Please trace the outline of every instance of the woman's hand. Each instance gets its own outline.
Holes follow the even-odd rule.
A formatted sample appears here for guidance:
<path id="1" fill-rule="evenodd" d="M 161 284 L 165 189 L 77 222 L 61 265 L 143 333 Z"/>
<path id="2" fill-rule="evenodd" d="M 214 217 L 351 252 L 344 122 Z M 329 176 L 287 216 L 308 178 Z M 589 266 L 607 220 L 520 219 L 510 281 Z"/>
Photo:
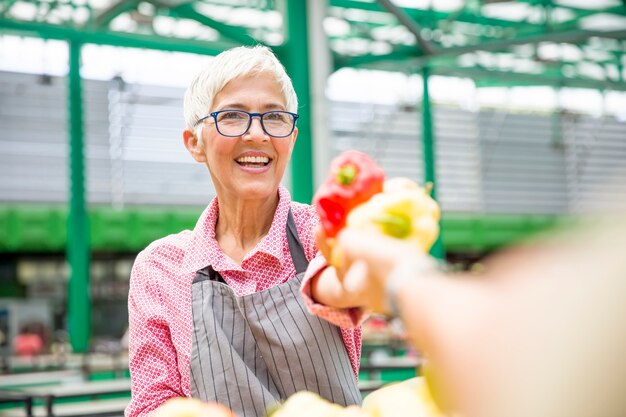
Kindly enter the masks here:
<path id="1" fill-rule="evenodd" d="M 384 286 L 391 272 L 397 267 L 403 263 L 426 257 L 418 248 L 403 241 L 377 233 L 357 230 L 346 228 L 339 236 L 337 240 L 341 254 L 341 269 L 340 274 L 345 274 L 354 264 L 363 263 L 371 280 L 376 281 L 380 286 Z"/>
<path id="2" fill-rule="evenodd" d="M 318 248 L 330 265 L 312 280 L 312 297 L 317 302 L 334 308 L 347 308 L 358 307 L 370 309 L 374 306 L 381 308 L 381 299 L 382 290 L 377 287 L 378 283 L 369 278 L 366 264 L 362 262 L 357 262 L 353 264 L 349 264 L 344 260 L 342 248 L 337 245 L 337 240 L 326 236 L 322 228 L 318 228 L 315 233 Z M 333 259 L 335 264 L 341 266 L 337 267 L 330 264 L 329 259 Z"/>
<path id="3" fill-rule="evenodd" d="M 362 296 L 367 307 L 379 313 L 388 313 L 389 306 L 386 297 L 387 293 L 386 288 L 393 271 L 408 263 L 413 263 L 421 259 L 427 260 L 428 256 L 422 253 L 418 248 L 403 241 L 376 233 L 356 230 L 346 228 L 338 237 L 337 244 L 341 249 L 341 270 L 338 274 L 343 277 L 344 288 L 349 292 L 357 290 Z"/>
<path id="4" fill-rule="evenodd" d="M 330 266 L 314 279 L 312 291 L 314 298 L 320 303 L 338 308 L 355 307 L 360 307 L 380 313 L 388 313 L 385 286 L 390 272 L 406 262 L 426 257 L 419 249 L 402 241 L 376 233 L 347 228 L 343 230 L 336 239 L 327 239 L 322 230 L 318 229 L 316 235 L 318 248 L 327 260 L 332 259 L 336 267 Z"/>

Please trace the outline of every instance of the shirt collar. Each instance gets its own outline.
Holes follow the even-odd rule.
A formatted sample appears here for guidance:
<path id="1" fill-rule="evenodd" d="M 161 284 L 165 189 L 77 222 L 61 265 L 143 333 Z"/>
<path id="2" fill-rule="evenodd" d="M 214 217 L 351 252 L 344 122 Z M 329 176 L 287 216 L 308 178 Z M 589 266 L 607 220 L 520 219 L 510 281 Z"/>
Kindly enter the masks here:
<path id="1" fill-rule="evenodd" d="M 185 273 L 195 272 L 211 265 L 217 270 L 244 270 L 238 266 L 223 253 L 215 238 L 215 228 L 219 212 L 219 203 L 216 196 L 203 212 L 195 226 L 185 256 L 182 268 Z M 263 252 L 277 259 L 282 266 L 284 262 L 284 255 L 283 250 L 286 240 L 286 226 L 288 214 L 291 204 L 291 198 L 288 190 L 281 185 L 278 190 L 279 200 L 272 223 L 268 232 L 251 252 L 244 258 L 244 262 L 258 252 Z"/>

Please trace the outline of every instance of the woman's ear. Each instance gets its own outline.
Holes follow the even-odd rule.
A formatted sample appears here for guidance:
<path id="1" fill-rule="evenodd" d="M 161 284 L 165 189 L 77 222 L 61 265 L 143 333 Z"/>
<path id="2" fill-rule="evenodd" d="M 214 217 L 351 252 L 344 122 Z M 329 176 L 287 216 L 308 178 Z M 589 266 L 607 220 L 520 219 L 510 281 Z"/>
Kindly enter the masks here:
<path id="1" fill-rule="evenodd" d="M 291 140 L 291 146 L 290 151 L 293 151 L 293 149 L 295 146 L 296 141 L 298 134 L 298 128 L 296 127 L 295 126 L 294 131 L 292 134 L 293 136 Z"/>
<path id="2" fill-rule="evenodd" d="M 195 132 L 191 129 L 185 129 L 183 132 L 184 145 L 195 160 L 202 163 L 206 162 L 206 156 L 201 146 L 200 147 L 200 142 Z"/>

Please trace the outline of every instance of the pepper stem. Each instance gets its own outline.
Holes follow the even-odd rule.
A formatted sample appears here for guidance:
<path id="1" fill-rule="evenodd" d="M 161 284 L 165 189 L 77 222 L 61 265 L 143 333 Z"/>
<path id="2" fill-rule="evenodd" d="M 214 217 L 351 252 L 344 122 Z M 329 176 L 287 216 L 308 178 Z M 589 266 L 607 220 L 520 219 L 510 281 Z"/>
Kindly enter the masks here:
<path id="1" fill-rule="evenodd" d="M 430 181 L 427 181 L 424 186 L 424 190 L 427 195 L 432 197 L 433 187 L 434 189 L 434 183 Z"/>
<path id="2" fill-rule="evenodd" d="M 355 165 L 351 164 L 346 164 L 340 168 L 336 175 L 336 179 L 339 184 L 346 185 L 351 185 L 355 179 L 357 175 L 357 169 Z"/>
<path id="3" fill-rule="evenodd" d="M 411 224 L 411 220 L 408 216 L 400 214 L 388 214 L 377 217 L 373 220 L 377 223 L 380 224 L 383 229 L 383 232 L 388 235 L 397 238 L 402 239 L 410 235 L 412 226 Z"/>

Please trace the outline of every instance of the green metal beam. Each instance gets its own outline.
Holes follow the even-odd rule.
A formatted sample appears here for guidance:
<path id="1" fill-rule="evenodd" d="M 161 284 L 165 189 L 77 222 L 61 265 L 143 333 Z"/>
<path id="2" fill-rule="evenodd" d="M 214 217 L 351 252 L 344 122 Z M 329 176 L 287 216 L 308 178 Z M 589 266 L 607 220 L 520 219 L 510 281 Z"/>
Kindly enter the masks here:
<path id="1" fill-rule="evenodd" d="M 575 31 L 543 33 L 544 34 L 488 42 L 474 45 L 468 45 L 460 47 L 453 47 L 438 50 L 435 54 L 418 58 L 418 63 L 426 63 L 432 59 L 436 59 L 443 56 L 456 55 L 477 51 L 501 51 L 513 46 L 537 44 L 543 42 L 549 42 L 578 43 L 593 37 L 620 39 L 626 38 L 626 30 L 604 31 L 597 31 L 573 30 Z"/>
<path id="2" fill-rule="evenodd" d="M 6 14 L 12 7 L 16 2 L 18 0 L 7 0 L 3 2 L 2 7 L 3 5 L 2 10 L 0 13 L 0 17 L 4 17 Z"/>
<path id="3" fill-rule="evenodd" d="M 262 42 L 256 40 L 240 27 L 231 26 L 211 18 L 196 11 L 192 3 L 185 3 L 181 5 L 170 9 L 170 11 L 174 16 L 191 19 L 216 30 L 223 36 L 237 43 L 244 45 L 252 45 L 262 43 Z"/>
<path id="4" fill-rule="evenodd" d="M 283 61 L 293 82 L 299 102 L 298 112 L 301 116 L 298 121 L 298 133 L 296 145 L 293 151 L 291 163 L 292 185 L 292 194 L 295 201 L 311 203 L 314 189 L 313 156 L 311 120 L 312 113 L 309 68 L 308 28 L 307 15 L 307 2 L 319 0 L 300 0 L 298 1 L 284 1 L 287 33 L 287 40 L 280 54 Z"/>
<path id="5" fill-rule="evenodd" d="M 208 0 L 202 0 L 202 4 L 206 4 L 224 7 L 228 7 L 232 9 L 246 9 L 269 10 L 273 10 L 272 5 L 276 2 L 272 0 L 266 1 L 260 1 L 256 0 L 250 1 L 240 1 Z"/>
<path id="6" fill-rule="evenodd" d="M 68 327 L 70 342 L 75 352 L 87 352 L 89 347 L 90 327 L 89 260 L 90 256 L 88 219 L 86 206 L 84 178 L 85 168 L 84 164 L 83 117 L 82 89 L 80 73 L 80 53 L 82 45 L 77 41 L 71 41 L 69 51 L 69 109 L 70 155 L 70 204 L 68 220 L 67 258 L 70 266 L 70 274 L 67 303 L 68 307 Z"/>
<path id="7" fill-rule="evenodd" d="M 436 192 L 437 194 L 436 171 L 436 159 L 434 141 L 435 143 L 434 132 L 434 121 L 431 108 L 432 104 L 430 99 L 429 88 L 429 79 L 430 71 L 427 65 L 422 70 L 423 89 L 422 104 L 422 135 L 423 149 L 424 171 L 424 183 L 432 183 L 431 197 L 437 201 Z M 438 259 L 445 259 L 445 249 L 444 249 L 440 229 L 440 233 L 430 251 L 431 255 Z"/>
<path id="8" fill-rule="evenodd" d="M 586 9 L 576 8 L 569 6 L 558 5 L 558 7 L 568 8 L 576 13 L 576 19 L 578 20 L 585 17 L 591 16 L 595 14 L 614 14 L 623 16 L 626 15 L 626 4 L 622 3 L 622 5 L 608 7 L 604 8 L 596 9 Z"/>
<path id="9" fill-rule="evenodd" d="M 435 49 L 433 45 L 423 37 L 421 28 L 419 26 L 411 17 L 400 8 L 396 6 L 389 0 L 377 0 L 387 11 L 395 16 L 402 25 L 406 27 L 409 32 L 413 34 L 420 48 L 424 55 L 430 55 L 435 53 Z"/>
<path id="10" fill-rule="evenodd" d="M 566 78 L 561 75 L 554 75 L 522 73 L 496 70 L 482 68 L 477 66 L 464 68 L 458 67 L 445 67 L 441 66 L 436 68 L 434 72 L 439 75 L 462 77 L 485 81 L 493 85 L 497 84 L 510 86 L 513 85 L 526 85 L 547 86 L 595 89 L 600 90 L 604 89 L 618 91 L 626 91 L 626 83 L 609 80 L 605 81 L 579 78 Z"/>
<path id="11" fill-rule="evenodd" d="M 604 13 L 611 14 L 619 14 L 623 15 L 626 14 L 626 5 L 613 6 L 595 9 L 589 9 L 581 8 L 565 4 L 557 3 L 552 3 L 552 7 L 557 8 L 566 9 L 576 14 L 573 20 L 578 20 L 582 18 L 590 16 L 594 14 Z M 545 7 L 544 0 L 516 0 L 516 1 L 529 4 L 534 6 Z"/>
<path id="12" fill-rule="evenodd" d="M 520 22 L 488 17 L 476 14 L 466 11 L 460 13 L 454 12 L 450 13 L 431 10 L 427 10 L 415 8 L 402 7 L 401 10 L 419 22 L 432 21 L 436 23 L 450 19 L 461 22 L 484 25 L 503 27 L 517 27 L 529 25 L 525 22 Z M 339 8 L 363 10 L 373 12 L 385 12 L 385 9 L 377 2 L 366 2 L 354 0 L 330 0 L 330 6 Z M 530 25 L 537 28 L 541 25 Z"/>
<path id="13" fill-rule="evenodd" d="M 450 59 L 449 59 L 444 61 L 437 59 L 437 65 L 431 67 L 431 74 L 469 78 L 476 80 L 478 85 L 485 86 L 559 86 L 602 90 L 606 89 L 618 91 L 626 91 L 626 82 L 622 80 L 599 80 L 580 77 L 565 77 L 560 71 L 545 71 L 537 74 L 485 68 L 478 65 L 470 67 L 462 67 Z M 386 55 L 368 55 L 353 57 L 335 56 L 335 70 L 345 67 L 357 67 L 384 71 L 401 72 L 411 72 L 423 64 L 416 59 L 402 54 L 392 54 Z"/>
<path id="14" fill-rule="evenodd" d="M 580 21 L 582 18 L 592 16 L 596 14 L 605 13 L 616 14 L 616 9 L 622 8 L 622 14 L 626 12 L 626 7 L 618 6 L 604 10 L 584 10 L 578 14 L 575 18 L 558 23 L 552 22 L 547 29 L 544 23 L 543 27 L 535 25 L 520 27 L 517 31 L 517 36 L 522 36 L 539 35 L 552 32 L 569 32 L 583 30 L 580 25 Z M 561 5 L 556 7 L 562 7 Z"/>
<path id="15" fill-rule="evenodd" d="M 136 253 L 143 249 L 151 242 L 163 236 L 193 228 L 204 207 L 176 208 L 128 207 L 121 211 L 106 207 L 90 207 L 89 212 L 90 236 L 90 247 L 93 252 L 120 253 Z M 511 215 L 469 214 L 446 212 L 442 220 L 442 237 L 447 251 L 460 253 L 467 252 L 478 252 L 495 249 L 510 244 L 536 232 L 572 220 L 564 216 L 546 215 Z M 11 254 L 32 252 L 61 253 L 66 243 L 66 227 L 68 208 L 56 205 L 0 204 L 0 253 Z"/>
<path id="16" fill-rule="evenodd" d="M 224 50 L 237 45 L 187 39 L 181 39 L 152 35 L 144 35 L 118 32 L 93 30 L 85 28 L 81 29 L 57 26 L 43 23 L 27 22 L 21 22 L 9 19 L 0 19 L 0 32 L 14 33 L 24 36 L 31 36 L 46 39 L 69 40 L 79 40 L 84 43 L 122 47 L 140 48 L 157 50 L 193 53 L 207 55 L 216 55 Z"/>
<path id="17" fill-rule="evenodd" d="M 422 52 L 413 47 L 404 47 L 400 47 L 388 54 L 379 55 L 371 54 L 367 54 L 352 56 L 341 55 L 337 53 L 333 53 L 335 66 L 335 70 L 345 67 L 357 67 L 366 65 L 372 63 L 381 62 L 381 61 L 401 63 L 418 56 L 422 56 Z"/>

